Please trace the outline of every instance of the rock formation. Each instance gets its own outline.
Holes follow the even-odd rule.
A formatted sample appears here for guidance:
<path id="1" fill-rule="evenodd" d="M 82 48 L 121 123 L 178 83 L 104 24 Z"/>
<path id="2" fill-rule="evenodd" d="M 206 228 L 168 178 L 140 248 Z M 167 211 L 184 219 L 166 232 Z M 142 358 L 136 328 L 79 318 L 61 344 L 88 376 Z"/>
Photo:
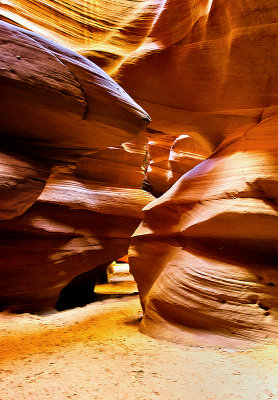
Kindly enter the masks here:
<path id="1" fill-rule="evenodd" d="M 4 7 L 3 18 L 38 31 L 42 29 L 48 36 L 57 37 L 63 43 L 71 42 L 71 46 L 100 63 L 147 111 L 152 117 L 149 133 L 150 164 L 148 170 L 148 181 L 156 194 L 164 193 L 182 173 L 187 172 L 170 190 L 145 208 L 143 222 L 134 235 L 130 255 L 131 269 L 138 283 L 144 314 L 141 327 L 146 333 L 182 342 L 200 340 L 215 344 L 217 334 L 231 344 L 234 338 L 255 340 L 277 337 L 277 258 L 277 178 L 278 174 L 277 131 L 278 98 L 277 93 L 277 2 L 273 0 L 240 0 L 236 2 L 225 0 L 164 1 L 130 2 L 124 1 L 109 12 L 104 1 L 96 13 L 95 4 L 80 11 L 76 19 L 77 10 L 73 3 L 70 11 L 63 9 L 63 1 L 59 2 L 59 17 L 67 19 L 67 23 L 60 28 L 53 19 L 53 9 L 50 2 L 40 2 L 35 6 L 26 0 L 18 2 L 12 0 Z M 53 138 L 53 149 L 61 139 L 72 156 L 93 145 L 85 134 L 82 145 L 75 137 L 63 137 L 66 131 L 58 126 L 63 135 Z M 84 100 L 72 80 L 68 91 L 79 93 L 79 103 L 67 103 L 66 112 L 82 114 Z M 130 130 L 132 117 L 128 127 L 124 125 L 125 115 L 111 125 Z M 117 145 L 131 140 L 125 133 Z M 100 156 L 107 166 L 109 155 Z M 39 16 L 43 13 L 48 14 L 44 23 Z M 114 146 L 107 140 L 99 146 Z M 88 31 L 96 35 L 88 40 Z M 78 30 L 70 30 L 71 25 L 78 26 Z M 136 133 L 140 129 L 136 120 Z M 122 11 L 129 6 L 128 13 Z M 96 16 L 91 20 L 93 10 Z"/>
<path id="2" fill-rule="evenodd" d="M 149 190 L 157 197 L 165 192 L 184 174 L 209 156 L 209 151 L 201 146 L 199 142 L 190 135 L 181 135 L 177 137 L 174 137 L 170 135 L 159 135 L 156 137 L 152 137 L 148 143 L 148 166 L 146 175 L 146 179 L 150 186 Z"/>
<path id="3" fill-rule="evenodd" d="M 179 136 L 189 132 L 202 146 L 212 153 L 228 135 L 238 130 L 245 131 L 261 120 L 276 113 L 277 101 L 275 68 L 277 53 L 277 4 L 275 0 L 267 1 L 250 0 L 233 3 L 226 0 L 200 1 L 202 0 L 180 2 L 168 0 L 148 38 L 138 51 L 132 53 L 115 77 L 120 84 L 136 99 L 140 99 L 140 103 L 152 117 L 150 128 L 168 135 Z M 148 50 L 147 44 L 150 40 L 156 46 L 156 50 Z"/>
<path id="4" fill-rule="evenodd" d="M 95 279 L 109 263 L 127 253 L 131 235 L 140 222 L 142 215 L 141 210 L 154 197 L 140 189 L 143 178 L 142 165 L 145 154 L 145 144 L 140 135 L 134 142 L 127 141 L 135 138 L 147 124 L 149 117 L 115 82 L 98 67 L 83 57 L 33 33 L 1 22 L 0 27 L 0 44 L 2 52 L 0 75 L 2 99 L 0 120 L 1 124 L 1 166 L 0 177 L 1 205 L 0 209 L 1 261 L 0 308 L 21 311 L 34 311 L 55 305 L 62 289 L 79 275 L 86 273 L 86 282 L 82 282 L 83 300 L 74 297 L 74 285 L 71 285 L 71 305 L 81 305 L 84 298 L 92 300 Z M 80 287 L 81 277 L 77 282 Z"/>
<path id="5" fill-rule="evenodd" d="M 277 337 L 278 315 L 278 304 L 277 300 L 278 282 L 277 260 L 278 256 L 277 203 L 278 188 L 277 181 L 278 165 L 277 161 L 278 141 L 273 134 L 277 128 L 277 117 L 272 117 L 261 122 L 252 129 L 229 139 L 208 159 L 183 176 L 169 191 L 146 207 L 143 223 L 136 231 L 130 253 L 130 262 L 133 273 L 137 281 L 145 313 L 142 325 L 142 329 L 153 335 L 183 342 L 197 342 L 197 336 L 192 333 L 192 328 L 226 336 L 232 336 L 254 340 Z M 215 337 L 206 337 L 202 339 L 208 343 L 216 344 Z M 225 344 L 233 342 L 227 339 Z"/>
<path id="6" fill-rule="evenodd" d="M 235 3 L 214 0 L 206 12 L 202 12 L 201 2 L 167 2 L 168 6 L 157 25 L 157 42 L 163 41 L 180 32 L 179 40 L 123 67 L 120 73 L 120 81 L 145 108 L 152 115 L 152 130 L 178 135 L 188 132 L 212 155 L 185 175 L 164 195 L 146 207 L 143 222 L 134 235 L 130 255 L 130 266 L 138 285 L 144 312 L 141 329 L 149 334 L 181 342 L 234 344 L 232 338 L 258 340 L 277 337 L 278 316 L 277 289 L 278 232 L 277 195 L 278 158 L 277 154 L 277 77 L 275 73 L 277 66 L 277 6 L 274 2 L 242 1 Z M 172 23 L 176 14 L 184 16 L 184 21 L 180 25 Z M 144 76 L 145 87 L 135 84 Z M 187 6 L 189 14 L 181 11 Z M 184 15 L 192 15 L 190 21 Z"/>
<path id="7" fill-rule="evenodd" d="M 164 0 L 152 0 L 136 1 L 124 0 L 111 4 L 110 0 L 92 1 L 69 1 L 59 0 L 54 2 L 50 0 L 45 1 L 39 0 L 35 2 L 28 0 L 10 0 L 1 4 L 1 18 L 6 21 L 34 31 L 84 55 L 109 72 L 116 70 L 128 55 L 139 47 L 145 39 L 162 9 Z"/>
<path id="8" fill-rule="evenodd" d="M 14 218 L 24 213 L 37 199 L 43 190 L 50 173 L 50 168 L 42 163 L 23 155 L 12 153 L 6 150 L 2 150 L 0 154 L 0 191 L 1 195 L 0 220 L 2 220 Z"/>
<path id="9" fill-rule="evenodd" d="M 0 288 L 1 298 L 1 307 L 19 311 L 34 311 L 49 306 L 54 306 L 58 299 L 61 290 L 73 279 L 78 275 L 91 270 L 90 279 L 83 287 L 83 291 L 93 292 L 95 280 L 105 267 L 105 264 L 117 259 L 127 253 L 131 236 L 142 218 L 141 209 L 152 200 L 152 196 L 139 189 L 119 187 L 77 178 L 71 175 L 61 174 L 51 177 L 41 195 L 33 206 L 21 216 L 8 221 L 2 221 L 0 225 L 1 237 L 1 284 Z M 74 290 L 72 296 L 72 302 L 76 301 L 78 306 L 78 298 L 74 300 Z M 94 269 L 100 265 L 103 267 Z"/>
<path id="10" fill-rule="evenodd" d="M 149 120 L 148 115 L 105 73 L 98 67 L 85 58 L 34 33 L 1 22 L 0 26 L 1 30 L 1 93 L 5 100 L 2 105 L 1 114 L 2 143 L 13 146 L 15 142 L 21 150 L 30 153 L 60 160 L 75 160 L 78 156 L 131 140 L 145 127 Z M 14 108 L 17 112 L 17 118 L 14 118 Z"/>
<path id="11" fill-rule="evenodd" d="M 142 181 L 145 176 L 145 171 L 144 166 L 146 155 L 146 137 L 143 135 L 138 135 L 133 142 L 126 142 L 118 146 L 109 147 L 101 151 L 96 152 L 86 156 L 81 157 L 77 163 L 75 174 L 80 177 L 86 179 L 99 182 L 103 182 L 123 187 L 140 189 L 142 185 Z"/>

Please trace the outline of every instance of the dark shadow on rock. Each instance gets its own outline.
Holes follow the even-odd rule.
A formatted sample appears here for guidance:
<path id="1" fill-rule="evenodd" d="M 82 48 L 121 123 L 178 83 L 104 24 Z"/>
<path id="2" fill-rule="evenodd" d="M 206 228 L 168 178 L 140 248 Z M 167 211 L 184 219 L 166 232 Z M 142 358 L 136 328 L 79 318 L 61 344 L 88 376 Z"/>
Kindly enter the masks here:
<path id="1" fill-rule="evenodd" d="M 72 308 L 85 306 L 85 305 L 100 299 L 100 296 L 94 292 L 95 284 L 98 283 L 103 283 L 107 282 L 107 278 L 106 271 L 111 262 L 106 262 L 108 263 L 100 264 L 93 269 L 77 276 L 66 286 L 61 290 L 59 298 L 54 307 L 59 311 L 63 311 Z"/>

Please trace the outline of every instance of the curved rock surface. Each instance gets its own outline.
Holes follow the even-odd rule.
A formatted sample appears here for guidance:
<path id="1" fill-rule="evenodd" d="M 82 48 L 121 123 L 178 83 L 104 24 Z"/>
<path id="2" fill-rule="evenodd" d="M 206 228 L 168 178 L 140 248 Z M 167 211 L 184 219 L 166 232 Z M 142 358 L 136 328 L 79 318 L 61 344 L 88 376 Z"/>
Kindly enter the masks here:
<path id="1" fill-rule="evenodd" d="M 70 306 L 81 305 L 84 299 L 92 300 L 94 296 L 94 283 L 109 263 L 127 253 L 131 235 L 142 219 L 141 209 L 154 197 L 140 189 L 142 178 L 141 165 L 145 156 L 144 141 L 139 137 L 134 143 L 130 141 L 140 134 L 149 121 L 148 115 L 128 96 L 126 92 L 98 67 L 87 59 L 39 35 L 0 21 L 0 45 L 2 56 L 0 61 L 1 115 L 0 193 L 1 197 L 0 216 L 1 252 L 0 283 L 0 309 L 9 309 L 13 311 L 38 311 L 46 307 L 53 307 L 58 300 L 61 290 L 71 282 L 70 296 L 80 295 L 74 285 L 82 281 L 77 276 L 86 273 L 86 282 L 82 282 L 83 300 L 71 298 Z M 89 163 L 88 153 L 94 152 L 95 165 Z M 76 161 L 81 155 L 86 155 L 76 166 Z M 129 183 L 135 175 L 137 181 L 133 184 Z M 106 160 L 106 171 L 100 167 Z M 60 309 L 65 306 L 59 302 Z"/>
<path id="2" fill-rule="evenodd" d="M 146 207 L 144 220 L 134 236 L 130 253 L 130 265 L 139 287 L 144 313 L 141 329 L 152 335 L 184 343 L 200 343 L 238 345 L 240 340 L 261 340 L 267 338 L 277 338 L 278 313 L 277 290 L 278 229 L 277 196 L 278 159 L 277 146 L 278 85 L 276 72 L 278 60 L 277 45 L 277 2 L 240 1 L 236 3 L 215 0 L 208 2 L 182 2 L 168 1 L 156 27 L 157 51 L 145 53 L 144 57 L 136 59 L 135 53 L 120 71 L 119 80 L 141 103 L 152 116 L 151 130 L 178 136 L 189 132 L 211 156 L 182 177 L 166 194 Z M 183 21 L 179 24 L 170 23 L 178 13 Z M 138 83 L 143 76 L 147 84 L 143 88 Z"/>
<path id="3" fill-rule="evenodd" d="M 157 197 L 161 195 L 167 191 L 181 176 L 208 157 L 210 153 L 206 148 L 202 147 L 200 143 L 193 137 L 189 135 L 182 135 L 175 137 L 168 135 L 158 135 L 156 138 L 152 136 L 148 143 L 148 166 L 146 176 L 147 181 L 150 186 L 150 191 Z"/>
<path id="4" fill-rule="evenodd" d="M 0 308 L 16 311 L 37 311 L 47 307 L 53 307 L 58 300 L 61 290 L 78 275 L 88 271 L 96 269 L 91 275 L 87 285 L 93 295 L 94 283 L 98 276 L 106 268 L 105 264 L 117 259 L 127 253 L 130 242 L 130 237 L 142 219 L 142 208 L 153 199 L 151 195 L 139 189 L 107 186 L 103 183 L 94 182 L 78 179 L 71 175 L 60 174 L 51 177 L 39 198 L 31 208 L 21 216 L 8 221 L 2 221 L 0 225 L 1 238 L 1 280 L 0 291 L 1 295 Z M 97 267 L 102 264 L 102 268 Z"/>
<path id="5" fill-rule="evenodd" d="M 180 177 L 200 163 L 208 157 L 210 153 L 207 149 L 203 148 L 197 140 L 187 134 L 188 135 L 181 135 L 177 137 L 170 148 L 169 157 L 170 170 L 168 176 L 169 186 L 172 186 Z"/>
<path id="6" fill-rule="evenodd" d="M 213 155 L 186 174 L 166 193 L 146 207 L 143 222 L 134 235 L 130 255 L 130 264 L 138 285 L 145 313 L 142 324 L 142 329 L 149 334 L 185 343 L 198 341 L 197 330 L 202 335 L 202 343 L 234 345 L 237 339 L 256 340 L 277 338 L 278 318 L 278 272 L 277 268 L 278 250 L 278 157 L 277 116 L 263 120 L 252 129 L 234 135 L 221 145 Z M 203 335 L 205 331 L 223 336 L 222 340 L 212 335 Z"/>
<path id="7" fill-rule="evenodd" d="M 117 68 L 130 53 L 138 48 L 150 31 L 158 15 L 162 10 L 164 1 L 157 0 L 137 1 L 123 0 L 112 3 L 108 0 L 96 1 L 89 1 L 85 2 L 82 0 L 66 2 L 62 0 L 55 1 L 49 0 L 45 1 L 39 0 L 35 2 L 28 0 L 11 0 L 2 4 L 0 12 L 1 18 L 7 21 L 39 33 L 80 53 L 91 59 L 103 68 L 111 72 Z"/>
<path id="8" fill-rule="evenodd" d="M 2 105 L 0 119 L 1 127 L 2 145 L 8 145 L 12 147 L 16 144 L 22 151 L 39 154 L 45 157 L 56 158 L 64 160 L 72 160 L 79 156 L 133 139 L 149 122 L 149 116 L 129 97 L 125 91 L 97 66 L 85 58 L 36 34 L 0 21 L 0 45 L 2 57 L 0 66 L 1 86 L 1 93 L 5 100 Z M 14 119 L 14 109 L 16 109 L 17 115 Z"/>
<path id="9" fill-rule="evenodd" d="M 131 142 L 126 142 L 119 146 L 108 147 L 107 149 L 85 156 L 81 157 L 76 166 L 75 174 L 79 177 L 93 181 L 109 183 L 112 185 L 116 185 L 128 188 L 136 188 L 140 189 L 142 186 L 142 182 L 145 176 L 145 170 L 144 165 L 146 157 L 146 137 L 143 135 L 138 135 L 135 141 Z"/>
<path id="10" fill-rule="evenodd" d="M 88 49 L 85 45 L 80 51 L 99 59 L 120 83 L 152 116 L 150 132 L 161 132 L 176 139 L 188 133 L 209 158 L 188 172 L 166 193 L 146 208 L 143 222 L 136 232 L 130 254 L 132 270 L 138 283 L 144 312 L 142 329 L 150 334 L 182 342 L 197 342 L 233 344 L 233 338 L 257 340 L 277 337 L 277 258 L 277 164 L 277 116 L 278 112 L 277 67 L 277 0 L 240 0 L 236 2 L 225 0 L 201 0 L 187 1 L 167 0 L 160 2 L 154 1 L 130 3 L 130 11 L 127 18 L 115 12 L 113 18 L 109 20 L 109 11 L 99 8 L 102 18 L 101 32 L 108 31 Z M 153 146 L 153 163 L 149 170 L 161 193 L 168 188 L 170 167 L 175 173 L 186 161 L 178 156 L 178 141 L 170 152 L 172 141 L 164 145 L 159 139 Z M 32 18 L 36 18 L 32 27 L 37 31 L 41 26 L 52 35 L 56 28 L 48 22 L 47 28 L 28 5 L 28 1 L 20 1 L 20 11 L 16 11 L 12 0 L 7 4 L 5 18 L 26 26 Z M 52 15 L 53 11 L 47 1 L 36 6 Z M 65 31 L 59 30 L 60 39 L 64 42 L 69 25 L 65 24 Z M 85 43 L 86 29 L 81 28 L 79 38 Z M 122 11 L 127 4 L 124 0 L 115 10 Z M 91 10 L 86 9 L 80 13 L 91 17 Z M 97 16 L 92 25 L 101 22 Z M 121 135 L 122 142 L 131 140 Z M 161 147 L 155 155 L 155 146 Z M 61 15 L 68 13 L 60 8 Z"/>
<path id="11" fill-rule="evenodd" d="M 189 133 L 205 148 L 212 153 L 228 135 L 239 129 L 244 131 L 264 119 L 277 114 L 277 77 L 276 73 L 277 57 L 277 1 L 241 0 L 235 3 L 227 0 L 185 1 L 168 0 L 148 37 L 139 50 L 131 54 L 116 76 L 117 81 L 136 99 L 140 99 L 140 103 L 152 117 L 151 129 L 171 135 L 177 136 Z M 150 40 L 155 48 L 149 45 Z M 144 86 L 140 85 L 144 78 Z"/>
<path id="12" fill-rule="evenodd" d="M 5 151 L 0 151 L 0 191 L 1 195 L 0 216 L 0 220 L 14 218 L 24 213 L 37 199 L 43 190 L 50 173 L 50 167 L 48 167 L 42 163 L 21 155 L 12 153 Z"/>

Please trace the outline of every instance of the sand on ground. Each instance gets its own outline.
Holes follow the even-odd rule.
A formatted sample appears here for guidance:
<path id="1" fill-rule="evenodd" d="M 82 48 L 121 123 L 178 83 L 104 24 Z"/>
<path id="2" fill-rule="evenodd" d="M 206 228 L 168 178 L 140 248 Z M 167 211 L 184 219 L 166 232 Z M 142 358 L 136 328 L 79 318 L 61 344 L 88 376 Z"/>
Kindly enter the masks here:
<path id="1" fill-rule="evenodd" d="M 133 286 L 127 290 L 123 289 L 121 297 L 117 298 L 119 284 L 102 285 L 100 291 L 103 295 L 102 300 L 83 307 L 56 313 L 41 315 L 0 313 L 0 400 L 139 400 L 273 400 L 278 399 L 278 344 L 270 344 L 243 351 L 237 351 L 196 347 L 184 347 L 154 339 L 140 333 L 138 329 L 141 312 L 139 299 Z"/>

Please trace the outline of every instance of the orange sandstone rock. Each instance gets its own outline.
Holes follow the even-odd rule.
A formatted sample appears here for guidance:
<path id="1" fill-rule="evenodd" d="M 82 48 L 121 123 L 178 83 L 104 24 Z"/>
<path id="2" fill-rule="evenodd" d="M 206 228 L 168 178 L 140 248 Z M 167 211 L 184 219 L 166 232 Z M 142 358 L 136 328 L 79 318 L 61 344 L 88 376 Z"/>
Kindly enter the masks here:
<path id="1" fill-rule="evenodd" d="M 102 20 L 108 28 L 118 26 L 119 30 L 110 30 L 108 39 L 92 41 L 91 49 L 83 47 L 84 54 L 98 58 L 121 84 L 152 116 L 151 129 L 177 138 L 188 133 L 198 144 L 198 156 L 210 157 L 185 174 L 167 193 L 146 207 L 143 222 L 135 233 L 130 253 L 131 267 L 138 284 L 144 312 L 141 329 L 150 334 L 182 342 L 234 344 L 233 338 L 259 340 L 266 338 L 277 338 L 277 258 L 277 167 L 278 163 L 277 130 L 278 99 L 277 92 L 277 2 L 273 0 L 240 0 L 236 2 L 225 0 L 166 1 L 137 2 L 130 7 L 131 19 L 119 16 L 109 19 L 109 12 L 101 8 Z M 164 149 L 157 152 L 149 172 L 161 191 L 167 190 L 170 166 L 177 174 L 181 164 L 187 169 L 186 156 L 177 155 L 178 141 L 170 152 L 172 141 L 164 147 L 158 140 L 156 144 Z M 29 2 L 20 2 L 20 11 L 15 11 L 14 2 L 10 0 L 5 18 L 27 26 L 32 17 L 37 21 L 31 27 L 38 31 L 42 25 L 48 33 L 57 32 L 63 42 L 69 29 L 58 29 L 54 23 L 45 25 L 28 6 Z M 81 95 L 80 102 L 67 103 L 67 110 L 82 114 L 84 100 Z M 47 11 L 51 17 L 50 3 L 38 2 L 38 12 Z M 74 79 L 68 83 L 70 92 L 79 93 Z M 72 136 L 71 153 L 82 153 L 72 149 L 80 146 Z M 83 13 L 85 20 L 92 13 L 86 8 Z M 131 140 L 122 134 L 119 143 Z M 131 32 L 131 44 L 126 34 Z M 89 138 L 84 146 L 89 149 Z M 97 26 L 99 14 L 93 23 Z M 68 12 L 59 8 L 62 15 Z M 86 35 L 80 34 L 82 42 Z M 88 32 L 82 27 L 79 32 Z"/>
<path id="2" fill-rule="evenodd" d="M 277 41 L 277 2 L 240 1 L 236 3 L 215 0 L 208 2 L 182 2 L 168 1 L 164 11 L 157 23 L 157 52 L 147 52 L 144 57 L 132 57 L 120 71 L 119 80 L 141 103 L 152 116 L 151 129 L 178 136 L 188 132 L 209 152 L 215 151 L 213 155 L 183 176 L 168 192 L 145 208 L 144 220 L 134 236 L 130 254 L 131 269 L 138 283 L 144 312 L 141 329 L 149 334 L 184 343 L 201 343 L 235 345 L 239 339 L 257 341 L 267 338 L 277 338 L 278 317 L 277 288 L 278 233 L 277 204 L 278 151 L 277 144 L 278 85 L 276 71 L 278 62 Z M 183 24 L 174 24 L 175 15 L 183 16 Z M 146 84 L 143 88 L 139 83 L 143 77 Z M 181 12 L 183 7 L 188 7 L 188 13 Z M 207 3 L 207 11 L 201 6 Z"/>
<path id="3" fill-rule="evenodd" d="M 261 120 L 277 113 L 277 77 L 275 72 L 277 63 L 277 1 L 240 0 L 234 3 L 227 0 L 185 1 L 168 0 L 164 4 L 164 8 L 148 37 L 137 52 L 133 52 L 114 77 L 135 99 L 140 99 L 140 103 L 152 117 L 150 128 L 171 135 L 178 136 L 190 132 L 200 144 L 210 152 L 214 151 L 229 134 L 239 129 L 243 131 L 250 128 Z"/>
<path id="4" fill-rule="evenodd" d="M 77 164 L 75 172 L 76 176 L 86 179 L 94 181 L 110 183 L 111 185 L 141 189 L 143 180 L 145 176 L 145 170 L 144 166 L 146 157 L 146 138 L 142 135 L 138 135 L 135 141 L 131 142 L 126 142 L 118 146 L 108 147 L 107 149 L 85 156 L 81 157 Z"/>
<path id="5" fill-rule="evenodd" d="M 169 158 L 170 170 L 168 176 L 169 186 L 172 186 L 180 177 L 193 168 L 208 157 L 210 153 L 207 149 L 203 148 L 198 141 L 189 135 L 181 135 L 176 138 L 172 145 L 170 149 Z"/>
<path id="6" fill-rule="evenodd" d="M 23 151 L 51 158 L 56 158 L 64 160 L 74 160 L 78 156 L 98 150 L 133 139 L 137 134 L 141 132 L 149 121 L 149 117 L 110 77 L 94 64 L 85 58 L 34 33 L 0 21 L 0 44 L 2 56 L 0 64 L 1 88 L 2 95 L 5 100 L 2 105 L 0 118 L 2 142 L 12 147 L 14 142 Z M 14 108 L 18 114 L 14 117 Z"/>
<path id="7" fill-rule="evenodd" d="M 210 152 L 199 143 L 194 137 L 187 135 L 181 135 L 177 138 L 169 135 L 159 135 L 150 139 L 148 143 L 148 155 L 149 161 L 147 171 L 146 178 L 151 187 L 151 192 L 157 196 L 161 195 L 165 192 L 184 174 L 209 156 Z"/>
<path id="8" fill-rule="evenodd" d="M 169 191 L 146 207 L 143 222 L 134 235 L 129 257 L 132 272 L 137 280 L 145 315 L 140 329 L 152 335 L 184 343 L 197 343 L 198 337 L 202 343 L 228 345 L 240 345 L 236 339 L 257 341 L 268 338 L 277 338 L 278 316 L 278 303 L 277 299 L 278 283 L 277 261 L 278 257 L 278 215 L 277 210 L 278 188 L 278 156 L 277 117 L 269 117 L 246 132 L 241 132 L 228 138 L 211 157 L 194 168 L 182 177 Z"/>
<path id="9" fill-rule="evenodd" d="M 168 177 L 168 173 L 170 169 L 169 158 L 170 148 L 173 141 L 174 137 L 169 136 L 165 135 L 158 138 L 150 139 L 148 142 L 148 165 L 146 178 L 151 186 L 152 193 L 158 196 L 165 192 L 169 189 Z"/>
<path id="10" fill-rule="evenodd" d="M 6 149 L 1 155 L 0 187 L 1 203 L 0 219 L 10 219 L 0 223 L 1 240 L 0 295 L 0 309 L 7 308 L 14 311 L 38 311 L 45 307 L 54 307 L 60 293 L 70 282 L 72 291 L 76 282 L 86 292 L 82 301 L 75 299 L 70 305 L 81 305 L 84 298 L 92 301 L 95 281 L 108 264 L 127 253 L 131 235 L 142 219 L 141 209 L 154 198 L 139 188 L 142 177 L 139 165 L 145 154 L 143 147 L 139 149 L 131 141 L 146 127 L 150 117 L 128 96 L 126 92 L 98 67 L 87 59 L 34 33 L 0 21 L 0 44 L 2 55 L 0 62 L 0 82 L 2 99 L 0 120 L 1 126 L 1 147 Z M 99 171 L 94 168 L 95 175 L 83 168 L 81 159 L 74 176 L 75 161 L 80 157 L 95 152 Z M 110 176 L 103 174 L 100 165 L 106 159 L 106 164 L 118 165 L 122 158 L 121 172 Z M 131 171 L 127 172 L 127 183 L 121 174 L 130 167 Z M 80 275 L 85 273 L 87 281 L 81 280 Z M 136 181 L 132 186 L 131 179 L 136 176 Z M 67 170 L 68 174 L 57 174 Z M 59 308 L 65 307 L 60 301 Z M 94 167 L 91 163 L 89 170 Z"/>
<path id="11" fill-rule="evenodd" d="M 142 218 L 141 209 L 153 199 L 151 195 L 139 189 L 126 188 L 106 185 L 102 183 L 78 179 L 70 175 L 58 174 L 50 179 L 38 200 L 27 212 L 21 216 L 8 221 L 2 221 L 0 225 L 1 237 L 1 260 L 6 262 L 1 262 L 0 306 L 2 310 L 6 308 L 15 311 L 36 311 L 49 307 L 54 307 L 59 298 L 61 290 L 80 274 L 91 271 L 83 288 L 83 292 L 87 290 L 92 295 L 89 300 L 93 300 L 93 291 L 95 282 L 99 275 L 111 261 L 115 260 L 127 253 L 131 236 Z M 79 305 L 79 299 L 71 299 L 73 305 Z"/>
<path id="12" fill-rule="evenodd" d="M 86 56 L 106 70 L 111 72 L 117 68 L 129 54 L 138 48 L 150 31 L 158 15 L 162 9 L 163 3 L 159 0 L 136 1 L 122 0 L 111 4 L 110 0 L 84 2 L 83 0 L 71 1 L 58 0 L 54 2 L 50 0 L 45 1 L 39 0 L 35 2 L 28 0 L 11 0 L 1 4 L 0 17 L 4 20 L 34 31 Z"/>

